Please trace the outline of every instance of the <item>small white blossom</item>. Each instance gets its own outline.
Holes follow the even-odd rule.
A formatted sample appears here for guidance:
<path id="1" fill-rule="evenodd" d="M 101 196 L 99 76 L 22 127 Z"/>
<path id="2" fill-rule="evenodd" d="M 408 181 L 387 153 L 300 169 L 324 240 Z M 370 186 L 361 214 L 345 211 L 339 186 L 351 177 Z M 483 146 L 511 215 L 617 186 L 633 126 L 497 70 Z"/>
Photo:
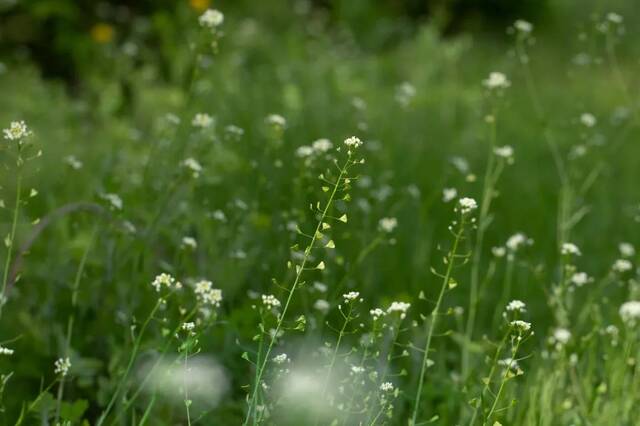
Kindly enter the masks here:
<path id="1" fill-rule="evenodd" d="M 301 146 L 297 148 L 296 152 L 296 156 L 304 158 L 304 157 L 308 157 L 312 155 L 314 152 L 313 148 L 309 146 Z"/>
<path id="2" fill-rule="evenodd" d="M 351 373 L 357 375 L 362 373 L 365 372 L 365 368 L 360 366 L 352 366 L 351 369 Z"/>
<path id="3" fill-rule="evenodd" d="M 580 250 L 575 244 L 571 243 L 563 243 L 561 250 L 562 255 L 570 255 L 581 256 L 581 252 Z"/>
<path id="4" fill-rule="evenodd" d="M 628 271 L 632 269 L 633 268 L 632 264 L 629 260 L 625 259 L 619 259 L 614 262 L 614 263 L 612 267 L 613 270 L 618 273 L 623 273 Z"/>
<path id="5" fill-rule="evenodd" d="M 361 147 L 363 143 L 359 138 L 355 136 L 352 136 L 344 140 L 344 144 L 350 148 L 356 148 Z"/>
<path id="6" fill-rule="evenodd" d="M 584 113 L 580 115 L 580 120 L 583 125 L 587 127 L 592 127 L 596 125 L 597 121 L 597 120 L 593 114 L 589 113 Z"/>
<path id="7" fill-rule="evenodd" d="M 277 308 L 281 306 L 280 302 L 275 296 L 271 295 L 262 295 L 262 301 L 264 305 L 271 309 L 272 308 Z"/>
<path id="8" fill-rule="evenodd" d="M 273 362 L 276 364 L 282 364 L 289 361 L 289 359 L 286 353 L 282 353 L 273 357 Z"/>
<path id="9" fill-rule="evenodd" d="M 220 11 L 213 9 L 207 9 L 199 18 L 199 24 L 203 27 L 213 29 L 223 24 L 224 20 L 224 15 Z"/>
<path id="10" fill-rule="evenodd" d="M 218 307 L 223 299 L 222 294 L 222 290 L 213 288 L 213 282 L 206 280 L 201 280 L 196 282 L 194 288 L 194 292 L 199 300 L 205 304 L 209 304 Z"/>
<path id="11" fill-rule="evenodd" d="M 71 155 L 66 157 L 65 157 L 64 161 L 70 167 L 75 170 L 79 170 L 83 167 L 83 163 L 76 158 L 75 156 Z"/>
<path id="12" fill-rule="evenodd" d="M 70 360 L 67 356 L 66 358 L 60 358 L 55 361 L 54 365 L 55 369 L 54 368 L 54 373 L 64 377 L 65 376 L 67 375 L 69 370 L 71 366 Z"/>
<path id="13" fill-rule="evenodd" d="M 565 345 L 568 343 L 572 336 L 570 331 L 565 328 L 556 328 L 553 333 L 553 341 L 554 341 L 561 345 Z"/>
<path id="14" fill-rule="evenodd" d="M 392 383 L 390 382 L 385 382 L 380 385 L 380 390 L 384 392 L 390 392 L 394 390 L 394 387 Z"/>
<path id="15" fill-rule="evenodd" d="M 330 306 L 329 302 L 323 299 L 317 299 L 314 303 L 314 308 L 319 311 L 323 313 L 327 313 L 330 308 Z"/>
<path id="16" fill-rule="evenodd" d="M 491 90 L 498 89 L 504 89 L 509 88 L 511 84 L 506 75 L 500 72 L 491 72 L 488 78 L 483 81 L 483 85 L 487 88 Z"/>
<path id="17" fill-rule="evenodd" d="M 510 325 L 514 328 L 521 332 L 526 332 L 530 331 L 531 327 L 531 323 L 520 320 L 510 321 Z"/>
<path id="18" fill-rule="evenodd" d="M 494 154 L 499 157 L 504 158 L 509 163 L 513 162 L 514 153 L 514 149 L 509 145 L 505 145 L 503 146 L 495 147 L 493 150 Z"/>
<path id="19" fill-rule="evenodd" d="M 194 117 L 191 122 L 192 126 L 197 127 L 203 129 L 208 128 L 212 125 L 214 121 L 212 117 L 208 114 L 204 113 L 197 113 Z"/>
<path id="20" fill-rule="evenodd" d="M 119 195 L 118 195 L 114 193 L 106 193 L 101 195 L 101 199 L 102 198 L 108 202 L 110 206 L 113 210 L 122 210 L 123 206 L 123 202 Z"/>
<path id="21" fill-rule="evenodd" d="M 530 244 L 533 242 L 528 238 L 527 238 L 525 234 L 521 233 L 517 233 L 509 237 L 505 245 L 511 252 L 516 252 L 521 246 Z"/>
<path id="22" fill-rule="evenodd" d="M 32 133 L 28 128 L 24 121 L 15 121 L 11 122 L 9 127 L 3 130 L 5 140 L 15 140 L 20 141 L 26 137 L 30 136 Z"/>
<path id="23" fill-rule="evenodd" d="M 186 236 L 182 238 L 182 243 L 181 243 L 183 248 L 188 248 L 194 250 L 197 248 L 197 242 L 194 237 Z"/>
<path id="24" fill-rule="evenodd" d="M 630 301 L 623 303 L 619 309 L 619 314 L 621 317 L 622 321 L 631 326 L 635 326 L 640 318 L 640 301 Z"/>
<path id="25" fill-rule="evenodd" d="M 400 318 L 403 319 L 406 317 L 406 314 L 411 305 L 410 303 L 394 301 L 389 307 L 387 310 L 387 314 L 390 314 L 394 312 L 399 312 L 400 314 Z"/>
<path id="26" fill-rule="evenodd" d="M 457 190 L 454 188 L 444 188 L 443 191 L 442 196 L 442 200 L 446 203 L 450 202 L 451 201 L 457 197 Z"/>
<path id="27" fill-rule="evenodd" d="M 198 161 L 193 158 L 188 158 L 184 160 L 183 160 L 181 164 L 182 166 L 183 167 L 189 171 L 194 179 L 199 177 L 203 169 L 201 165 Z"/>
<path id="28" fill-rule="evenodd" d="M 394 217 L 388 217 L 380 219 L 379 223 L 379 227 L 383 232 L 390 233 L 396 228 L 398 223 L 396 218 Z"/>
<path id="29" fill-rule="evenodd" d="M 385 311 L 380 308 L 370 309 L 370 315 L 374 318 L 372 319 L 376 320 L 382 317 L 386 314 Z"/>
<path id="30" fill-rule="evenodd" d="M 345 302 L 348 302 L 356 300 L 359 297 L 360 293 L 356 291 L 352 291 L 343 295 Z"/>
<path id="31" fill-rule="evenodd" d="M 161 291 L 162 287 L 166 287 L 168 290 L 173 288 L 178 289 L 182 287 L 182 284 L 178 281 L 176 281 L 174 277 L 166 273 L 161 273 L 155 277 L 151 284 L 151 285 L 157 292 Z"/>
<path id="32" fill-rule="evenodd" d="M 526 304 L 523 302 L 519 300 L 512 300 L 507 304 L 506 309 L 507 311 L 512 312 L 518 312 L 522 313 L 526 312 Z"/>
<path id="33" fill-rule="evenodd" d="M 623 21 L 623 17 L 617 13 L 611 12 L 606 15 L 607 20 L 615 24 L 621 24 Z"/>
<path id="34" fill-rule="evenodd" d="M 477 209 L 477 205 L 476 201 L 472 198 L 465 197 L 460 199 L 458 203 L 460 208 L 461 213 L 465 215 L 468 214 Z"/>
<path id="35" fill-rule="evenodd" d="M 519 19 L 514 22 L 514 28 L 518 31 L 522 33 L 527 34 L 531 33 L 533 29 L 533 25 L 529 22 L 521 19 Z"/>
<path id="36" fill-rule="evenodd" d="M 9 356 L 14 354 L 14 351 L 15 350 L 0 346 L 0 355 L 5 355 Z"/>
<path id="37" fill-rule="evenodd" d="M 195 323 L 193 322 L 186 322 L 182 324 L 181 329 L 187 331 L 191 331 L 195 329 Z"/>
<path id="38" fill-rule="evenodd" d="M 333 144 L 327 139 L 322 138 L 324 139 L 319 139 L 313 142 L 312 145 L 313 150 L 319 153 L 324 153 L 330 150 L 333 146 Z"/>
<path id="39" fill-rule="evenodd" d="M 496 257 L 500 258 L 505 256 L 506 252 L 506 248 L 501 246 L 497 246 L 499 247 L 492 247 L 492 254 Z"/>
<path id="40" fill-rule="evenodd" d="M 266 123 L 272 126 L 280 128 L 284 128 L 286 125 L 286 120 L 283 116 L 276 114 L 270 114 L 265 119 Z"/>
<path id="41" fill-rule="evenodd" d="M 631 243 L 625 242 L 621 242 L 618 247 L 620 252 L 621 256 L 626 257 L 632 257 L 635 255 L 636 251 L 634 247 Z"/>
<path id="42" fill-rule="evenodd" d="M 591 280 L 587 273 L 583 272 L 577 272 L 572 275 L 570 279 L 572 283 L 578 287 L 580 287 L 590 282 Z"/>

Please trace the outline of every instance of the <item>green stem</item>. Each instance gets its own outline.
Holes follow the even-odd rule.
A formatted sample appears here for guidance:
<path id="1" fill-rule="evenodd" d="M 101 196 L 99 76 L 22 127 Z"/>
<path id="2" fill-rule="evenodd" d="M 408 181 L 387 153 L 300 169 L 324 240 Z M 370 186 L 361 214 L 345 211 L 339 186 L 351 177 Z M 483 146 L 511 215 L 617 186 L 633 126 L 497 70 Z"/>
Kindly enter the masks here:
<path id="1" fill-rule="evenodd" d="M 448 263 L 445 275 L 444 274 L 442 285 L 434 308 L 431 314 L 432 319 L 429 328 L 425 345 L 421 369 L 419 377 L 418 385 L 411 422 L 409 426 L 415 426 L 418 414 L 423 386 L 424 378 L 426 372 L 428 361 L 428 356 L 431 345 L 432 337 L 434 333 L 440 308 L 444 294 L 447 288 L 451 278 L 459 244 L 461 240 L 465 224 L 465 219 L 463 215 L 460 221 L 460 225 L 455 237 L 453 245 L 448 257 Z"/>
<path id="2" fill-rule="evenodd" d="M 7 253 L 4 266 L 2 286 L 2 290 L 0 294 L 0 318 L 2 315 L 3 308 L 6 302 L 5 298 L 6 290 L 11 263 L 18 219 L 19 215 L 19 209 L 21 200 L 22 178 L 21 172 L 19 168 L 18 172 L 16 186 L 16 196 L 14 210 L 7 248 Z"/>

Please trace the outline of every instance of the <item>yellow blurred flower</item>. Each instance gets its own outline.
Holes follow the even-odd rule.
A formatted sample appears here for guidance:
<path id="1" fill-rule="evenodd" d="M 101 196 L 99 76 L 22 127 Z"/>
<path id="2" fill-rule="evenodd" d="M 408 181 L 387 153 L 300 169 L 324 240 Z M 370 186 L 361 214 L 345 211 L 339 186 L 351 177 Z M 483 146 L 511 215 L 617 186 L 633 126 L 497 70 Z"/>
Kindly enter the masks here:
<path id="1" fill-rule="evenodd" d="M 113 40 L 115 33 L 114 27 L 106 23 L 96 23 L 91 29 L 90 33 L 93 40 L 99 43 L 107 43 Z"/>
<path id="2" fill-rule="evenodd" d="M 191 7 L 195 10 L 199 12 L 202 12 L 206 10 L 210 5 L 210 0 L 189 0 L 189 3 Z"/>

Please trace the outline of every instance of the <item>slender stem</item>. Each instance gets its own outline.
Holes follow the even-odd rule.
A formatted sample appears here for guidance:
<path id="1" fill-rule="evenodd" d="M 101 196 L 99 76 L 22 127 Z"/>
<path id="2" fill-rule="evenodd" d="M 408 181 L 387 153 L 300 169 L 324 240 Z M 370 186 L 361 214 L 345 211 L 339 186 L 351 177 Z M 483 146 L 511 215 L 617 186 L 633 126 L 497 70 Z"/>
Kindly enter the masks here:
<path id="1" fill-rule="evenodd" d="M 189 348 L 185 349 L 184 362 L 183 387 L 184 385 L 184 400 L 186 409 L 187 421 L 188 426 L 191 426 L 191 422 L 190 409 L 191 401 L 189 400 L 188 387 L 188 349 Z"/>
<path id="2" fill-rule="evenodd" d="M 347 325 L 351 322 L 351 316 L 353 309 L 353 302 L 349 302 L 349 311 L 344 321 L 341 329 L 335 346 L 330 364 L 328 369 L 325 381 L 322 392 L 322 398 L 324 398 L 326 394 L 328 386 L 330 382 L 333 371 L 340 347 L 341 342 L 346 330 Z"/>
<path id="3" fill-rule="evenodd" d="M 18 219 L 21 199 L 22 180 L 21 169 L 19 168 L 17 173 L 16 192 L 16 196 L 11 227 L 7 247 L 7 253 L 4 266 L 2 286 L 2 290 L 0 294 L 0 316 L 1 318 L 4 305 L 7 301 L 5 299 L 5 295 L 11 263 Z"/>
<path id="4" fill-rule="evenodd" d="M 159 299 L 144 323 L 134 343 L 134 346 L 131 355 L 124 373 L 114 393 L 107 406 L 100 416 L 95 426 L 100 426 L 103 424 L 117 399 L 124 386 L 137 355 L 141 342 L 143 336 L 149 323 L 162 303 L 162 299 Z"/>
<path id="5" fill-rule="evenodd" d="M 421 369 L 418 383 L 418 387 L 414 404 L 414 408 L 411 421 L 409 426 L 415 426 L 418 414 L 423 386 L 424 378 L 426 372 L 428 361 L 428 356 L 431 345 L 432 337 L 434 333 L 440 308 L 444 294 L 449 284 L 451 278 L 459 244 L 463 235 L 466 217 L 462 216 L 460 222 L 459 228 L 455 235 L 454 242 L 448 257 L 446 273 L 445 273 L 440 291 L 434 308 L 431 314 L 432 319 L 429 328 L 425 345 Z"/>
<path id="6" fill-rule="evenodd" d="M 505 371 L 502 377 L 501 383 L 491 408 L 483 424 L 486 425 L 490 420 L 497 407 L 501 395 L 505 385 L 507 381 L 507 377 L 514 362 L 514 358 L 516 355 L 522 340 L 518 338 L 515 348 L 513 349 L 511 358 L 508 364 L 505 368 Z"/>
<path id="7" fill-rule="evenodd" d="M 288 293 L 289 293 L 281 314 L 279 316 L 274 333 L 272 334 L 263 359 L 259 364 L 254 385 L 249 403 L 248 411 L 245 419 L 242 425 L 246 426 L 254 414 L 259 388 L 270 354 L 277 339 L 295 292 L 297 288 L 306 265 L 310 258 L 312 248 L 313 248 L 332 203 L 342 181 L 346 174 L 347 169 L 351 162 L 351 153 L 344 168 L 341 168 L 339 175 L 331 193 L 327 203 L 324 208 L 312 237 L 310 244 L 306 247 L 302 261 L 300 265 L 297 269 L 295 279 Z"/>
<path id="8" fill-rule="evenodd" d="M 82 276 L 86 262 L 93 240 L 95 233 L 95 229 L 93 230 L 90 242 L 85 249 L 76 273 L 72 289 L 71 305 L 72 307 L 71 312 L 68 318 L 66 335 L 64 353 L 65 358 L 70 356 L 70 348 L 75 318 L 75 314 L 77 305 L 77 297 L 79 288 L 80 280 Z M 54 424 L 58 422 L 61 404 L 63 396 L 65 383 L 65 377 L 63 376 L 60 380 L 57 393 L 57 400 Z"/>
<path id="9" fill-rule="evenodd" d="M 470 358 L 470 352 L 469 347 L 473 334 L 475 323 L 478 300 L 478 291 L 483 242 L 485 231 L 488 226 L 488 215 L 490 207 L 494 194 L 495 175 L 494 168 L 495 156 L 493 150 L 496 143 L 496 118 L 494 112 L 490 126 L 490 147 L 488 155 L 487 167 L 484 178 L 482 199 L 478 221 L 478 225 L 472 263 L 470 286 L 470 291 L 467 322 L 465 332 L 465 341 L 463 345 L 462 360 L 462 377 L 465 381 L 468 373 Z"/>
<path id="10" fill-rule="evenodd" d="M 490 387 L 491 381 L 495 372 L 497 366 L 497 362 L 500 355 L 508 337 L 510 330 L 504 336 L 499 345 L 495 353 L 492 361 L 492 365 L 490 371 L 480 395 L 480 404 L 482 404 L 484 400 L 484 396 Z M 479 404 L 476 404 L 472 417 L 469 423 L 469 426 L 473 426 L 477 417 L 478 412 Z"/>

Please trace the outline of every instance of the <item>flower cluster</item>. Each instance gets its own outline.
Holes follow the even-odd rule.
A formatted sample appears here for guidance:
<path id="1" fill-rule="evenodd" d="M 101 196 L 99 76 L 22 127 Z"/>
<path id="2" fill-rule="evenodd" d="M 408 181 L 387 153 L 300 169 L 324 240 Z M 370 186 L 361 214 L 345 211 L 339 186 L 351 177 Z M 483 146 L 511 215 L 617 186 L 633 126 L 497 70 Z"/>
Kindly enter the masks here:
<path id="1" fill-rule="evenodd" d="M 355 300 L 359 297 L 360 293 L 356 291 L 352 291 L 350 292 L 342 295 L 346 303 L 351 302 Z"/>
<path id="2" fill-rule="evenodd" d="M 363 142 L 359 138 L 355 136 L 352 136 L 344 140 L 344 143 L 347 147 L 352 148 L 358 148 L 363 145 Z"/>
<path id="3" fill-rule="evenodd" d="M 264 305 L 271 309 L 277 308 L 281 306 L 281 304 L 279 300 L 273 295 L 262 295 L 262 301 Z"/>
<path id="4" fill-rule="evenodd" d="M 621 318 L 624 323 L 630 326 L 635 326 L 640 319 L 640 301 L 629 301 L 622 304 L 619 309 L 619 314 Z"/>
<path id="5" fill-rule="evenodd" d="M 193 158 L 188 158 L 184 160 L 183 160 L 181 164 L 191 175 L 194 179 L 197 179 L 200 175 L 203 169 L 201 165 L 198 161 Z"/>
<path id="6" fill-rule="evenodd" d="M 383 231 L 383 232 L 390 233 L 397 227 L 398 223 L 397 219 L 394 217 L 386 217 L 379 220 L 379 229 Z"/>
<path id="7" fill-rule="evenodd" d="M 205 28 L 214 29 L 218 27 L 223 24 L 224 20 L 224 15 L 220 11 L 213 9 L 208 9 L 200 16 L 198 20 L 200 25 Z"/>
<path id="8" fill-rule="evenodd" d="M 4 347 L 0 346 L 0 355 L 12 355 L 14 354 L 14 350 Z"/>
<path id="9" fill-rule="evenodd" d="M 63 377 L 67 375 L 71 365 L 70 359 L 67 357 L 65 358 L 60 358 L 55 361 L 54 366 L 54 373 Z"/>
<path id="10" fill-rule="evenodd" d="M 575 244 L 571 243 L 563 243 L 562 247 L 561 248 L 561 254 L 566 255 L 568 255 L 581 256 L 581 252 L 579 248 Z"/>
<path id="11" fill-rule="evenodd" d="M 192 120 L 191 124 L 195 127 L 203 129 L 208 128 L 214 123 L 214 119 L 208 114 L 204 113 L 197 113 Z"/>
<path id="12" fill-rule="evenodd" d="M 631 270 L 633 267 L 632 263 L 629 260 L 625 259 L 619 259 L 614 262 L 614 263 L 612 267 L 612 270 L 617 273 L 621 274 Z"/>
<path id="13" fill-rule="evenodd" d="M 465 197 L 460 199 L 458 203 L 460 210 L 460 212 L 464 215 L 470 214 L 472 212 L 477 209 L 478 206 L 476 201 L 472 198 Z"/>
<path id="14" fill-rule="evenodd" d="M 512 164 L 514 160 L 514 148 L 509 145 L 505 145 L 503 146 L 499 146 L 494 148 L 493 151 L 496 156 L 505 159 L 508 164 Z"/>
<path id="15" fill-rule="evenodd" d="M 487 89 L 492 90 L 505 89 L 510 87 L 511 83 L 506 76 L 506 75 L 500 72 L 491 72 L 487 79 L 483 80 L 483 84 Z"/>
<path id="16" fill-rule="evenodd" d="M 32 133 L 29 129 L 24 121 L 15 121 L 11 122 L 9 128 L 3 130 L 5 140 L 8 140 L 21 142 L 25 138 L 31 135 Z"/>
<path id="17" fill-rule="evenodd" d="M 169 274 L 165 273 L 161 273 L 155 277 L 151 284 L 154 289 L 159 293 L 164 286 L 168 289 L 180 289 L 182 286 L 182 284 Z"/>
<path id="18" fill-rule="evenodd" d="M 221 302 L 223 299 L 222 294 L 222 290 L 213 288 L 212 282 L 207 280 L 202 280 L 195 283 L 194 292 L 199 300 L 205 304 L 211 305 L 215 307 L 219 307 Z"/>
<path id="19" fill-rule="evenodd" d="M 506 309 L 509 312 L 525 313 L 526 311 L 526 304 L 523 302 L 519 300 L 513 300 L 507 304 Z"/>
<path id="20" fill-rule="evenodd" d="M 374 321 L 377 320 L 382 317 L 386 315 L 385 311 L 380 308 L 374 308 L 376 309 L 371 309 L 369 312 L 372 317 L 373 317 Z"/>
<path id="21" fill-rule="evenodd" d="M 411 305 L 410 303 L 394 301 L 389 307 L 387 310 L 387 314 L 391 314 L 395 312 L 399 312 L 400 314 L 400 318 L 403 319 L 406 317 L 406 314 Z"/>

